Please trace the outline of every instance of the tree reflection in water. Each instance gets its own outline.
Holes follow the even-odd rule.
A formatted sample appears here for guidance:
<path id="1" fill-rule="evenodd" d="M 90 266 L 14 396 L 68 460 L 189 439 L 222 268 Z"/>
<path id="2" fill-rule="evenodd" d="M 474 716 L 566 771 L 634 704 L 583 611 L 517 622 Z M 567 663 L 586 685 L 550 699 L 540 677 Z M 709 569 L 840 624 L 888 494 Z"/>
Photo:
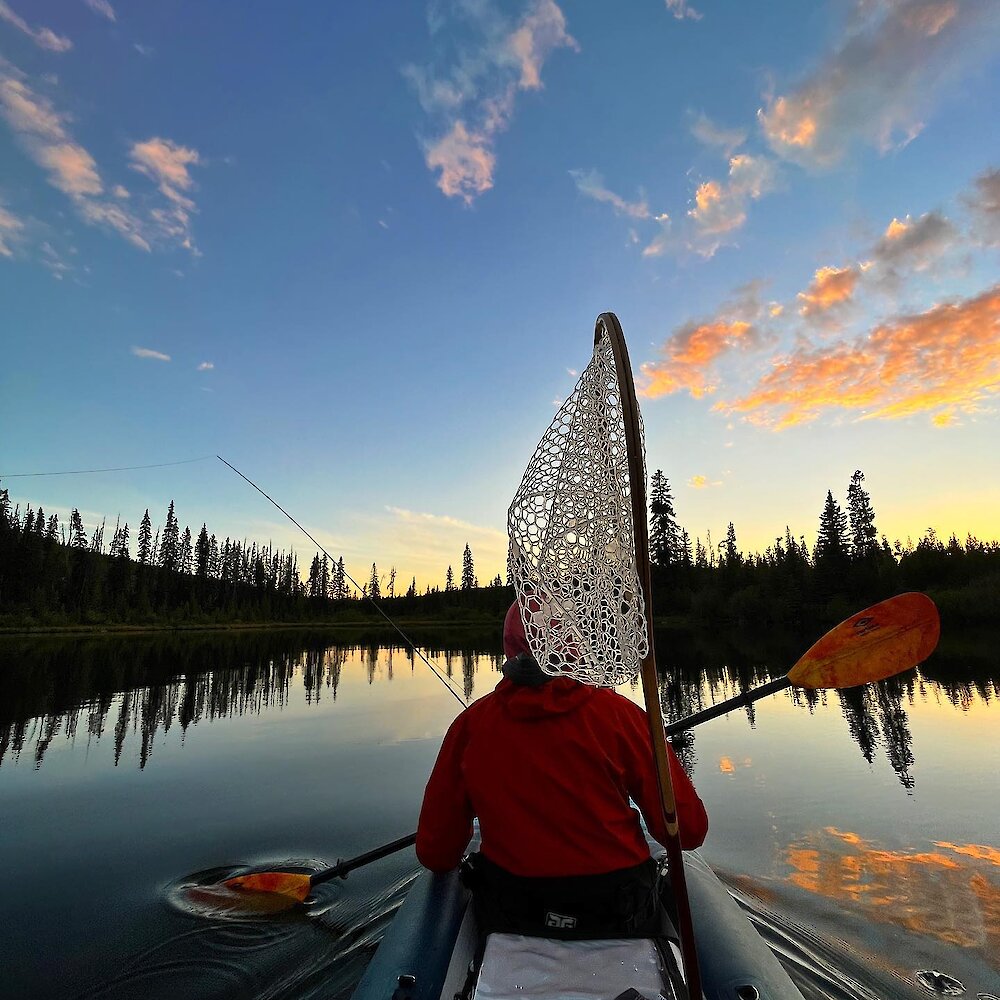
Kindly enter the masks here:
<path id="1" fill-rule="evenodd" d="M 139 767 L 147 766 L 157 735 L 179 725 L 183 733 L 195 723 L 283 708 L 288 703 L 291 681 L 299 675 L 308 705 L 316 704 L 325 696 L 336 700 L 344 664 L 350 659 L 361 661 L 370 684 L 381 678 L 392 681 L 394 657 L 404 652 L 411 671 L 416 668 L 413 650 L 383 645 L 383 637 L 332 640 L 329 632 L 282 631 L 172 636 L 155 635 L 107 638 L 21 639 L 0 641 L 0 763 L 19 759 L 27 746 L 39 768 L 53 740 L 60 736 L 72 742 L 85 732 L 88 742 L 104 738 L 113 715 L 114 762 L 118 765 L 128 736 L 139 736 Z M 476 670 L 486 662 L 498 668 L 501 658 L 485 642 L 476 643 L 461 653 L 465 697 L 474 694 Z M 423 647 L 430 659 L 444 655 L 451 667 L 453 648 L 429 643 Z"/>
<path id="2" fill-rule="evenodd" d="M 28 746 L 38 767 L 57 736 L 74 741 L 84 731 L 88 741 L 104 739 L 114 709 L 114 745 L 116 765 L 129 735 L 139 735 L 139 768 L 147 764 L 157 735 L 177 724 L 183 733 L 195 723 L 285 707 L 293 679 L 299 674 L 309 706 L 328 696 L 336 701 L 345 662 L 359 660 L 370 684 L 391 680 L 401 655 L 411 671 L 426 669 L 410 649 L 392 643 L 384 633 L 348 637 L 325 630 L 258 631 L 134 636 L 0 640 L 0 763 L 19 758 Z M 948 648 L 947 641 L 921 670 L 874 685 L 836 693 L 851 735 L 869 763 L 882 750 L 905 788 L 912 789 L 914 760 L 906 707 L 916 699 L 945 698 L 960 711 L 997 697 L 999 671 L 991 643 Z M 741 635 L 736 643 L 713 635 L 672 632 L 657 636 L 662 701 L 667 720 L 676 720 L 783 674 L 808 644 L 791 637 Z M 494 635 L 433 633 L 416 639 L 432 660 L 444 665 L 443 673 L 457 685 L 457 666 L 466 700 L 493 687 L 503 661 Z M 695 733 L 684 733 L 673 743 L 685 768 L 692 772 L 697 761 Z M 800 691 L 783 696 L 811 711 L 826 694 Z M 752 705 L 745 710 L 750 726 L 756 723 Z"/>

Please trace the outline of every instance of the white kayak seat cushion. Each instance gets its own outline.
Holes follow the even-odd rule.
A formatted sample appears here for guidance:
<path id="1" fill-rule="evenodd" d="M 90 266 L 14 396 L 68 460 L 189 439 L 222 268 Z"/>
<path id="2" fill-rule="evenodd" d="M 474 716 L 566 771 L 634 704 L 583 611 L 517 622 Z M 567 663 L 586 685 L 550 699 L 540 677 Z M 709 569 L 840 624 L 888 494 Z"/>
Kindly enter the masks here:
<path id="1" fill-rule="evenodd" d="M 559 940 L 511 934 L 495 933 L 488 936 L 474 994 L 474 1000 L 614 1000 L 631 988 L 649 1000 L 655 1000 L 661 993 L 669 997 L 673 995 L 665 977 L 664 963 L 656 943 L 649 939 Z"/>

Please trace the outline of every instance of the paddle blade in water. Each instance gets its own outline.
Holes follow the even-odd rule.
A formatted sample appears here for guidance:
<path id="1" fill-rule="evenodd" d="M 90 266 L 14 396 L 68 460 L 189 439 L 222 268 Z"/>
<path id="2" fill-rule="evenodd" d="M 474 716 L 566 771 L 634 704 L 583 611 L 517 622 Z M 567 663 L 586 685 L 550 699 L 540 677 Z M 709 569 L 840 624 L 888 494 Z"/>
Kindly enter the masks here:
<path id="1" fill-rule="evenodd" d="M 845 688 L 878 681 L 911 668 L 926 659 L 938 644 L 940 627 L 938 611 L 932 600 L 922 593 L 907 593 L 884 601 L 854 615 L 827 633 L 804 654 L 788 674 L 789 681 L 796 686 L 808 688 Z"/>
<path id="2" fill-rule="evenodd" d="M 225 880 L 222 884 L 233 889 L 249 893 L 269 893 L 288 897 L 298 902 L 304 901 L 311 891 L 310 875 L 281 872 L 264 872 L 239 876 Z"/>

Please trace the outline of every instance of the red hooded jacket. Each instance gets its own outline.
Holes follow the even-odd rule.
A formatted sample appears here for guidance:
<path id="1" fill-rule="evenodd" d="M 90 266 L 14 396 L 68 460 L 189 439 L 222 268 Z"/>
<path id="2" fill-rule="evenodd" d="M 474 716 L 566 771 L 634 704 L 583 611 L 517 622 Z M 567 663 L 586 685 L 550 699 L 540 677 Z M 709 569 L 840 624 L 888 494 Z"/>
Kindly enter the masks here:
<path id="1" fill-rule="evenodd" d="M 482 855 L 518 876 L 550 877 L 598 874 L 634 866 L 649 858 L 648 846 L 630 799 L 637 804 L 650 832 L 662 844 L 666 838 L 645 712 L 631 701 L 608 689 L 590 687 L 567 678 L 556 678 L 538 687 L 518 685 L 505 677 L 494 690 L 461 713 L 450 727 L 428 782 L 418 823 L 416 850 L 422 865 L 436 872 L 456 867 L 471 838 L 473 817 L 479 817 Z M 672 751 L 670 763 L 683 848 L 691 849 L 702 845 L 709 826 L 704 806 Z M 527 646 L 522 635 L 509 636 L 505 623 L 505 650 L 510 659 Z"/>

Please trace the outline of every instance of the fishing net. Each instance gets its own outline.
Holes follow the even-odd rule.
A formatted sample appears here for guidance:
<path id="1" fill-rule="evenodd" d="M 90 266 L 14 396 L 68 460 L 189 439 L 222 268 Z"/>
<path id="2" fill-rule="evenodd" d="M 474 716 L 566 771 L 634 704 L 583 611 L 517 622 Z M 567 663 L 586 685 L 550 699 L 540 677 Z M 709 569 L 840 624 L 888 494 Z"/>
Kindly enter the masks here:
<path id="1" fill-rule="evenodd" d="M 519 605 L 529 648 L 545 673 L 570 677 L 595 686 L 613 686 L 634 678 L 648 650 L 642 593 L 637 574 L 624 417 L 611 342 L 605 330 L 595 344 L 593 357 L 537 446 L 508 511 L 509 552 L 508 571 Z"/>

